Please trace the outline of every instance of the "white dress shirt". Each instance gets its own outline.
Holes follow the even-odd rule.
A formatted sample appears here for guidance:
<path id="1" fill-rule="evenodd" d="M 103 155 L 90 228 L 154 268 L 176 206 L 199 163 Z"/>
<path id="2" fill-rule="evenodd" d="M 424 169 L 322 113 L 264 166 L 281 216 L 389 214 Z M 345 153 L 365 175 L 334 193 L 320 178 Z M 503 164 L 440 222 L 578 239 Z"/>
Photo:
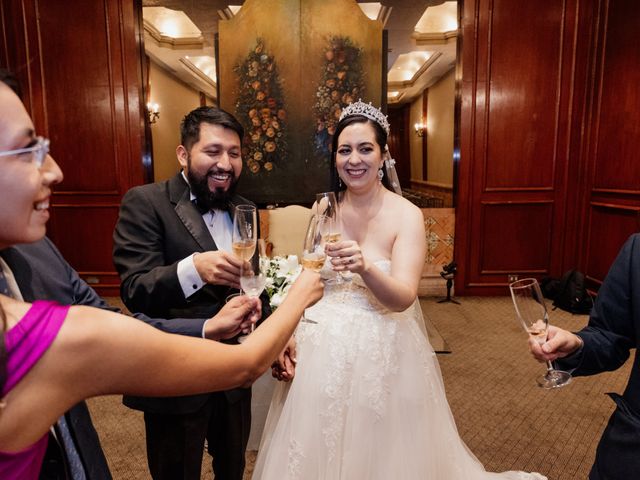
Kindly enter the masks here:
<path id="1" fill-rule="evenodd" d="M 232 252 L 232 230 L 233 226 L 231 218 L 227 211 L 213 209 L 201 215 L 218 249 L 223 251 Z M 178 263 L 177 270 L 178 279 L 185 297 L 188 298 L 202 288 L 206 284 L 199 275 L 194 264 L 193 259 L 195 253 L 185 258 Z M 193 201 L 197 197 L 190 191 L 190 200 Z M 183 170 L 182 175 L 184 180 L 189 183 Z"/>

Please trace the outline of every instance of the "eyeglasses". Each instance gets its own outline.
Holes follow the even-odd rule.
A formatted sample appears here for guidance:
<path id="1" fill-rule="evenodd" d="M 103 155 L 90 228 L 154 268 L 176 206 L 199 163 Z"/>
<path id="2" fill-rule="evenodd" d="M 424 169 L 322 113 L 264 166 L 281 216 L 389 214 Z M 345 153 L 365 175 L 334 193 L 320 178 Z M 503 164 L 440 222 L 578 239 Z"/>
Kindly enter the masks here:
<path id="1" fill-rule="evenodd" d="M 49 152 L 50 140 L 39 136 L 35 138 L 36 142 L 34 146 L 26 148 L 0 152 L 0 157 L 7 156 L 13 156 L 11 155 L 20 156 L 25 161 L 31 162 L 35 164 L 37 168 L 41 168 Z"/>

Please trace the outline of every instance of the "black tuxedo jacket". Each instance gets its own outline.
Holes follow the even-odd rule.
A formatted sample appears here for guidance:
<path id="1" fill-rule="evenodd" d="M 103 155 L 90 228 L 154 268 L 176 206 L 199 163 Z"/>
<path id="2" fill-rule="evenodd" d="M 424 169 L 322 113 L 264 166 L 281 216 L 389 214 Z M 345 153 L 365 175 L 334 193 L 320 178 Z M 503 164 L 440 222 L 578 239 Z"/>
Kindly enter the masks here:
<path id="1" fill-rule="evenodd" d="M 126 193 L 122 201 L 118 220 L 114 233 L 114 263 L 121 278 L 121 297 L 131 311 L 170 319 L 176 317 L 196 318 L 213 316 L 222 308 L 228 295 L 236 291 L 225 286 L 206 285 L 190 297 L 185 298 L 177 276 L 177 263 L 195 252 L 218 250 L 200 213 L 190 199 L 190 188 L 179 172 L 172 180 L 135 187 Z M 129 407 L 152 413 L 169 413 L 178 414 L 195 412 L 207 401 L 208 394 L 194 396 L 163 398 L 125 397 L 124 402 Z M 235 402 L 250 394 L 250 389 L 236 389 L 226 392 L 228 401 Z M 253 203 L 237 195 L 231 199 L 232 206 Z"/>
<path id="2" fill-rule="evenodd" d="M 600 289 L 587 326 L 577 334 L 584 340 L 584 348 L 577 354 L 557 362 L 562 369 L 574 369 L 573 376 L 590 375 L 619 368 L 629 358 L 631 349 L 638 349 L 640 342 L 640 234 L 634 234 L 624 245 L 610 269 Z M 595 462 L 589 478 L 593 480 L 624 480 L 638 477 L 640 473 L 640 358 L 636 353 L 628 383 L 622 396 L 614 393 L 610 394 L 617 406 L 609 421 L 597 449 Z"/>
<path id="3" fill-rule="evenodd" d="M 109 306 L 78 274 L 64 259 L 58 250 L 47 237 L 38 242 L 10 247 L 0 251 L 0 255 L 8 265 L 14 275 L 24 300 L 30 302 L 37 300 L 52 300 L 64 305 L 84 305 L 119 312 L 117 308 Z M 86 471 L 89 480 L 112 479 L 88 410 L 85 403 L 81 402 L 65 414 L 67 422 Z M 168 332 L 200 337 L 205 319 L 154 319 L 141 315 L 135 315 L 139 319 Z"/>

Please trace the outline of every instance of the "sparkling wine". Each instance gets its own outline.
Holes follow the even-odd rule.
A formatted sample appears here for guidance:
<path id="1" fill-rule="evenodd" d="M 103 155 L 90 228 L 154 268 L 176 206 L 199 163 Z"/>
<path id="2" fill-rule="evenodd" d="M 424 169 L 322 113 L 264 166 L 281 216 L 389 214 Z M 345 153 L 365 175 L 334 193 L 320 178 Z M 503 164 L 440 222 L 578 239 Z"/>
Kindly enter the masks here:
<path id="1" fill-rule="evenodd" d="M 338 232 L 335 233 L 330 233 L 323 235 L 323 238 L 324 242 L 329 243 L 334 243 L 340 241 L 342 235 Z"/>
<path id="2" fill-rule="evenodd" d="M 266 279 L 264 275 L 260 274 L 261 275 L 247 276 L 241 276 L 240 281 L 241 287 L 247 296 L 252 297 L 257 297 L 261 294 L 264 289 Z"/>
<path id="3" fill-rule="evenodd" d="M 253 256 L 255 252 L 256 245 L 256 241 L 251 239 L 247 240 L 244 240 L 233 242 L 232 247 L 233 253 L 239 258 L 244 261 L 249 261 Z"/>
<path id="4" fill-rule="evenodd" d="M 305 252 L 302 258 L 301 263 L 303 267 L 317 272 L 321 270 L 323 266 L 325 261 L 326 255 L 322 253 L 311 253 Z"/>

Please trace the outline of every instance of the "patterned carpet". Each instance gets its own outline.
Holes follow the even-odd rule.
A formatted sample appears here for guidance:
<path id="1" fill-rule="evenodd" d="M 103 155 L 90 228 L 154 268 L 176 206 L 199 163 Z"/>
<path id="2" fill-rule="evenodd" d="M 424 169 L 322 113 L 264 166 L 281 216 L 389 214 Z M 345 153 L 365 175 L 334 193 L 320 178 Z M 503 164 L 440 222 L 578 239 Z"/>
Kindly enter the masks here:
<path id="1" fill-rule="evenodd" d="M 435 348 L 440 336 L 450 354 L 438 355 L 451 407 L 461 436 L 489 471 L 518 470 L 538 471 L 548 476 L 550 480 L 574 480 L 587 478 L 598 440 L 615 405 L 604 392 L 623 392 L 631 365 L 631 360 L 619 371 L 588 378 L 578 378 L 568 387 L 555 391 L 543 391 L 535 385 L 535 377 L 544 370 L 544 366 L 534 361 L 528 352 L 525 337 L 514 317 L 510 299 L 506 297 L 461 297 L 461 306 L 450 303 L 438 304 L 435 299 L 425 298 L 421 303 L 426 315 L 436 330 L 431 327 L 430 336 Z M 149 479 L 146 463 L 142 414 L 123 407 L 119 397 L 103 397 L 90 400 L 89 405 L 114 477 L 118 480 Z M 551 322 L 568 329 L 579 329 L 588 319 L 557 310 L 551 313 Z M 249 452 L 245 479 L 249 479 L 256 452 Z M 203 478 L 211 478 L 209 461 L 203 461 Z"/>

